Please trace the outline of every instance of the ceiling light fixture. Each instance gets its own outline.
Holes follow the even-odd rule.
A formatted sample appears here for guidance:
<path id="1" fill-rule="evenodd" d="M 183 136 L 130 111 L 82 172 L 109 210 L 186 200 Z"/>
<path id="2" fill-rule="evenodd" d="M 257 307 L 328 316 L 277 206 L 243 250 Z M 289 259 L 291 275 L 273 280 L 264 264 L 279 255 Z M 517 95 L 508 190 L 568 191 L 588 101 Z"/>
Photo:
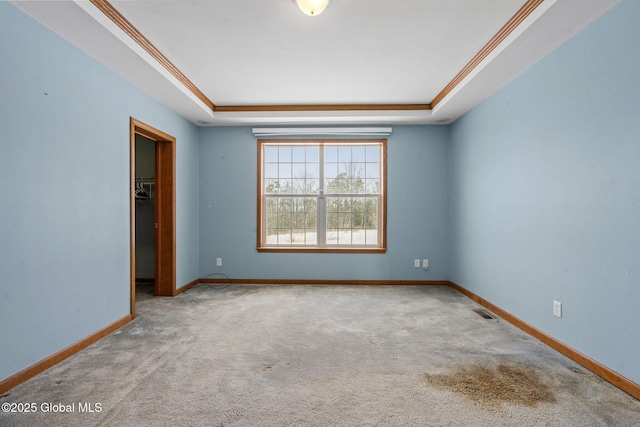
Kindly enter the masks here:
<path id="1" fill-rule="evenodd" d="M 316 16 L 320 14 L 324 11 L 328 4 L 330 0 L 295 0 L 298 6 L 302 12 L 310 16 Z"/>

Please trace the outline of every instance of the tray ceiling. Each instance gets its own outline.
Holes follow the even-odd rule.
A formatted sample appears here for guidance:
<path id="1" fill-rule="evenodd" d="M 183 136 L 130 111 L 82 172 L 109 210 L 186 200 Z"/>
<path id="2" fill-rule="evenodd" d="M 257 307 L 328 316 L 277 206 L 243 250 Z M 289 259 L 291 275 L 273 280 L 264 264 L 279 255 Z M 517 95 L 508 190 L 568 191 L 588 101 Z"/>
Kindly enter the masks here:
<path id="1" fill-rule="evenodd" d="M 620 0 L 400 0 L 396 1 L 332 0 L 324 13 L 313 18 L 303 14 L 292 0 L 238 0 L 142 1 L 13 1 L 17 6 L 193 122 L 211 125 L 360 124 L 372 123 L 399 124 L 451 123 L 614 5 Z"/>

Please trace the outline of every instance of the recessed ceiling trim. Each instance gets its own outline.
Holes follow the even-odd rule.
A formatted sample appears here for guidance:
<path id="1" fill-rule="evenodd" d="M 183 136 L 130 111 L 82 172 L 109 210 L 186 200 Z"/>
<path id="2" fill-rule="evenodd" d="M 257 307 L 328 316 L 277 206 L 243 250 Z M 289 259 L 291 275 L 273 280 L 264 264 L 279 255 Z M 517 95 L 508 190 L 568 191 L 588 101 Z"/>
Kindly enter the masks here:
<path id="1" fill-rule="evenodd" d="M 450 98 L 469 79 L 476 73 L 491 56 L 496 54 L 500 47 L 514 32 L 542 3 L 553 4 L 557 0 L 528 0 L 518 11 L 500 30 L 442 90 L 430 103 L 420 104 L 324 104 L 302 105 L 259 105 L 217 106 L 168 59 L 107 0 L 89 0 L 94 6 L 114 23 L 127 35 L 181 83 L 195 96 L 214 112 L 225 113 L 235 113 L 304 112 L 355 111 L 436 111 L 445 98 Z"/>
<path id="2" fill-rule="evenodd" d="M 350 127 L 346 128 L 253 128 L 252 131 L 255 137 L 291 136 L 307 136 L 311 135 L 324 136 L 389 136 L 392 132 L 392 127 Z"/>
<path id="3" fill-rule="evenodd" d="M 235 106 L 216 106 L 214 109 L 215 112 L 265 112 L 288 111 L 403 111 L 426 110 L 431 110 L 430 104 L 326 104 L 322 105 L 257 105 Z"/>
<path id="4" fill-rule="evenodd" d="M 199 99 L 213 111 L 216 105 L 210 100 L 167 58 L 139 31 L 112 5 L 106 0 L 89 0 L 95 6 L 150 55 Z"/>
<path id="5" fill-rule="evenodd" d="M 500 30 L 472 59 L 436 97 L 429 103 L 433 109 L 468 76 L 479 66 L 481 62 L 487 58 L 516 28 L 522 24 L 524 20 L 536 10 L 545 0 L 528 0 L 519 10 Z"/>

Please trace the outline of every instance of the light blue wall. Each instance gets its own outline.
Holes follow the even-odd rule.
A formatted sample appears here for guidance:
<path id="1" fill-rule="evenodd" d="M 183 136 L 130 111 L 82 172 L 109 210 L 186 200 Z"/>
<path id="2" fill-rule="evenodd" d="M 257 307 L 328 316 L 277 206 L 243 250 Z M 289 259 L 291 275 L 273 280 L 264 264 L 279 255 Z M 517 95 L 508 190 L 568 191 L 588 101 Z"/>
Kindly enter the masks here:
<path id="1" fill-rule="evenodd" d="M 511 313 L 635 382 L 640 383 L 640 209 L 640 83 L 637 73 L 640 68 L 640 1 L 628 0 L 618 6 L 454 124 L 451 136 L 451 279 Z M 553 299 L 563 303 L 563 319 L 552 316 Z"/>
<path id="2" fill-rule="evenodd" d="M 449 275 L 448 246 L 448 133 L 446 126 L 410 127 L 396 126 L 388 140 L 388 251 L 384 254 L 307 254 L 261 253 L 256 252 L 257 184 L 257 141 L 248 127 L 209 128 L 201 130 L 200 165 L 201 188 L 200 201 L 200 277 L 220 273 L 233 278 L 315 279 L 336 280 L 386 279 L 401 280 L 447 280 Z M 431 261 L 428 271 L 413 268 L 413 258 L 427 258 Z M 215 262 L 218 257 L 223 258 L 223 267 L 217 267 Z"/>
<path id="3" fill-rule="evenodd" d="M 129 120 L 132 116 L 177 137 L 177 266 L 178 286 L 198 277 L 198 184 L 198 128 L 188 122 L 44 27 L 7 2 L 0 2 L 0 170 L 0 326 L 0 381 L 122 318 L 129 313 Z"/>
<path id="4" fill-rule="evenodd" d="M 0 329 L 0 381 L 129 314 L 129 119 L 130 115 L 177 138 L 177 286 L 214 273 L 236 278 L 452 280 L 640 384 L 640 327 L 640 238 L 640 137 L 638 68 L 640 64 L 639 2 L 626 1 L 450 127 L 395 127 L 388 145 L 388 250 L 386 254 L 273 254 L 256 252 L 257 143 L 249 128 L 204 128 L 200 130 L 5 2 L 0 2 L 0 276 L 0 324 L 11 326 Z M 563 301 L 564 319 L 551 316 L 551 300 Z M 413 258 L 430 258 L 429 271 L 413 268 Z M 223 258 L 223 267 L 215 267 L 215 258 Z"/>

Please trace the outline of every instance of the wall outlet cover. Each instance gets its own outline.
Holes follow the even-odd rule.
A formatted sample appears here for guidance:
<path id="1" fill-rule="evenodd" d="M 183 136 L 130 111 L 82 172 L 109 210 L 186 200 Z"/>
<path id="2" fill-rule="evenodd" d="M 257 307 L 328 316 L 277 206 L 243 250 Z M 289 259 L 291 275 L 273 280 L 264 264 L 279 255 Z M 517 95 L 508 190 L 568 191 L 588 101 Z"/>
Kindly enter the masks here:
<path id="1" fill-rule="evenodd" d="M 562 316 L 562 306 L 561 302 L 555 301 L 553 301 L 553 314 L 556 316 L 561 318 Z"/>

